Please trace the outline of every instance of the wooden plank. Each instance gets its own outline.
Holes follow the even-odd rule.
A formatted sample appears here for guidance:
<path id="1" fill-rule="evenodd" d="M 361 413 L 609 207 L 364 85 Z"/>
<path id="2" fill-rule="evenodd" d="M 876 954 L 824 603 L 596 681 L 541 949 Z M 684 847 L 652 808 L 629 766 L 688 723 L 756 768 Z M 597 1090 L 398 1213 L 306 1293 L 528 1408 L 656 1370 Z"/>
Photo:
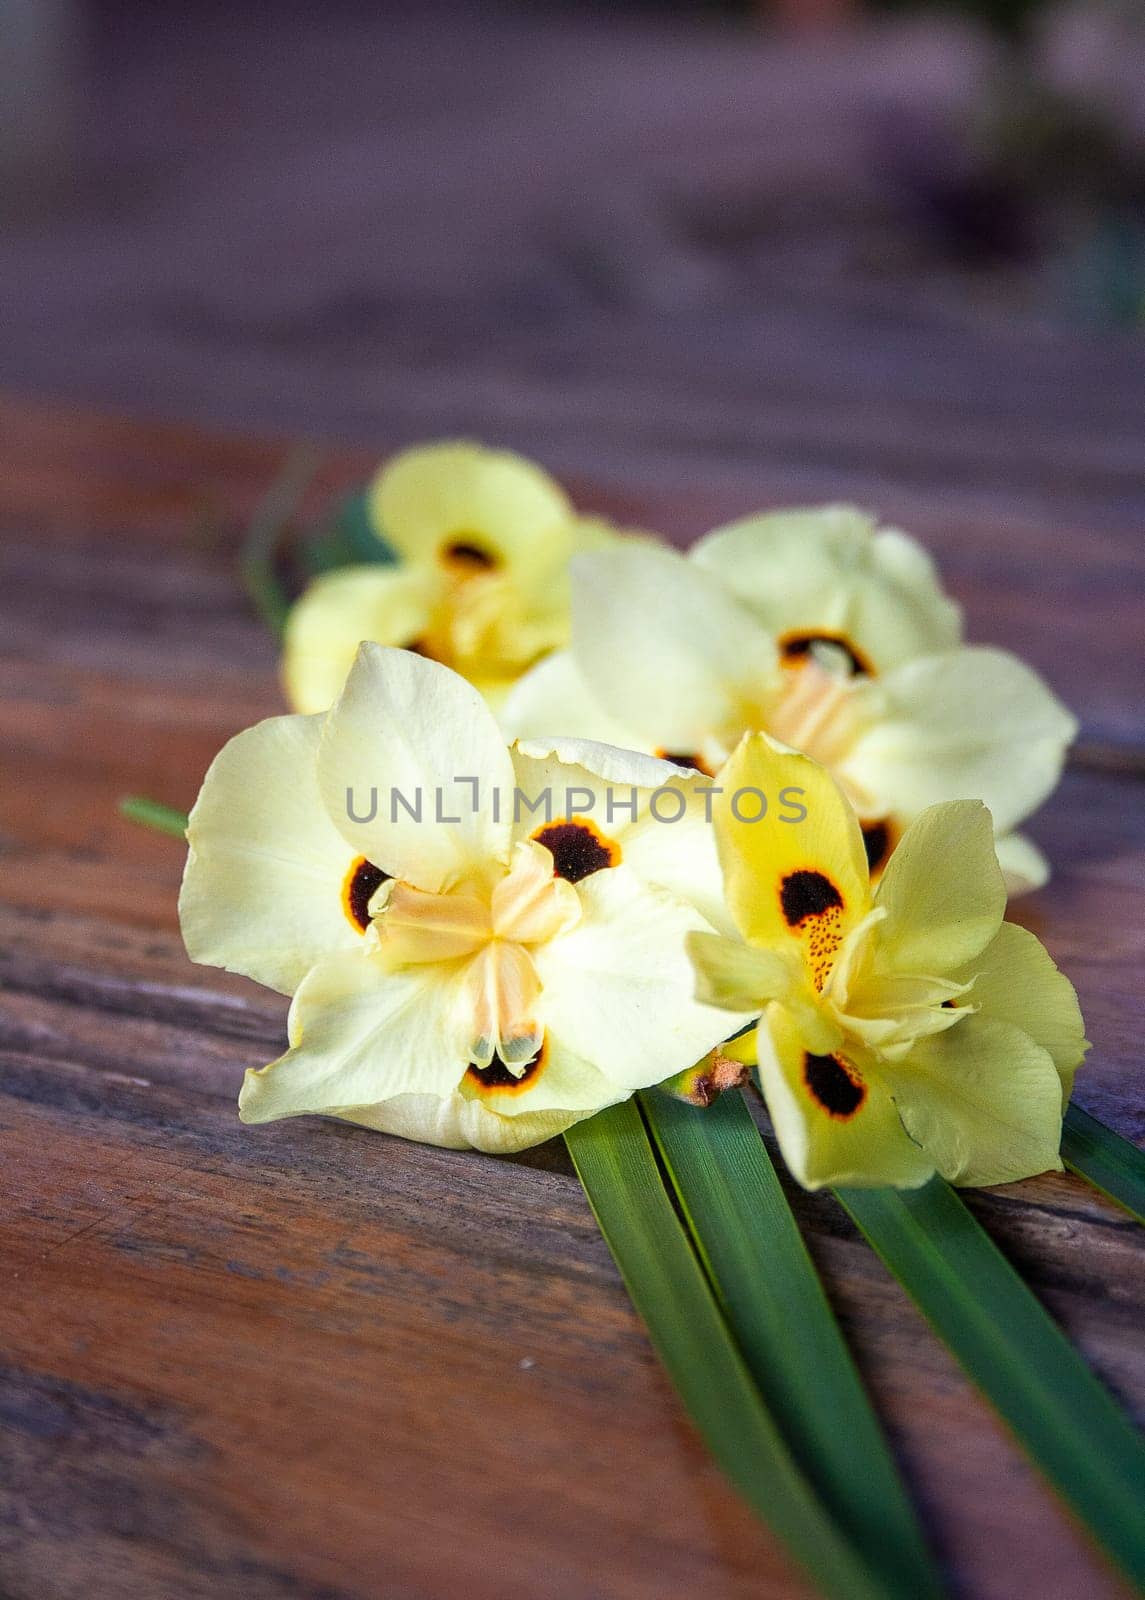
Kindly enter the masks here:
<path id="1" fill-rule="evenodd" d="M 182 849 L 116 817 L 116 796 L 131 788 L 186 806 L 214 750 L 236 729 L 280 709 L 272 650 L 233 586 L 233 541 L 285 451 L 284 444 L 0 404 L 0 521 L 8 579 L 0 588 L 0 1211 L 0 1254 L 11 1276 L 0 1306 L 0 1408 L 10 1439 L 0 1475 L 0 1592 L 9 1600 L 337 1597 L 535 1596 L 539 1578 L 554 1596 L 796 1595 L 789 1565 L 725 1487 L 681 1418 L 621 1289 L 559 1143 L 506 1163 L 412 1146 L 318 1120 L 244 1131 L 233 1110 L 242 1071 L 281 1049 L 286 1002 L 242 980 L 188 964 L 174 921 Z M 828 1197 L 791 1195 L 945 1561 L 963 1593 L 990 1600 L 1121 1594 Z M 1079 1081 L 1079 1100 L 1129 1134 L 1145 1133 L 1137 1084 L 1145 840 L 1139 778 L 1119 771 L 1072 773 L 1033 829 L 1056 863 L 1055 883 L 1019 909 L 1079 983 L 1095 1051 Z M 1076 1179 L 1062 1175 L 975 1196 L 973 1206 L 1105 1379 L 1139 1414 L 1145 1407 L 1140 1233 Z M 1000 536 L 986 513 L 934 538 L 950 555 L 976 625 L 1048 631 L 1032 585 L 1053 547 L 1032 519 Z M 1050 646 L 1097 635 L 1098 596 L 1136 559 L 1113 535 L 1083 540 L 1062 565 Z M 732 511 L 720 491 L 610 493 L 587 486 L 584 497 L 681 535 Z M 1084 672 L 1091 728 L 1127 737 L 1114 764 L 1137 751 L 1137 724 L 1102 712 L 1106 654 Z M 318 498 L 366 471 L 368 456 L 335 454 Z"/>
<path id="2" fill-rule="evenodd" d="M 787 1566 L 726 1490 L 679 1417 L 570 1174 L 536 1159 L 506 1163 L 412 1147 L 325 1122 L 242 1131 L 228 1105 L 193 1092 L 6 1051 L 2 1096 L 8 1202 L 0 1229 L 12 1284 L 0 1310 L 6 1357 L 4 1404 L 16 1446 L 0 1501 L 0 1527 L 19 1519 L 0 1564 L 13 1596 L 204 1594 L 211 1582 L 243 1595 L 535 1595 L 538 1572 L 553 1595 L 795 1595 Z M 819 1257 L 944 1551 L 973 1594 L 1118 1594 L 835 1209 L 797 1196 Z M 1035 1282 L 1106 1377 L 1126 1382 L 1141 1309 L 1093 1293 L 1132 1261 L 1132 1228 L 1065 1178 L 1036 1207 Z M 1000 1199 L 992 1221 L 1006 1244 L 1019 1234 Z"/>
<path id="3" fill-rule="evenodd" d="M 346 1134 L 271 1141 L 253 1166 L 230 1112 L 144 1086 L 90 1082 L 87 1074 L 9 1059 L 5 1077 L 6 1183 L 31 1203 L 7 1208 L 3 1237 L 15 1292 L 4 1297 L 5 1399 L 15 1449 L 4 1496 L 7 1517 L 25 1507 L 2 1567 L 8 1594 L 156 1596 L 219 1592 L 260 1596 L 534 1595 L 539 1571 L 559 1596 L 590 1593 L 598 1561 L 620 1593 L 653 1597 L 669 1563 L 689 1588 L 716 1573 L 718 1594 L 789 1593 L 785 1568 L 679 1423 L 574 1186 L 534 1172 L 516 1195 L 467 1162 L 369 1144 L 363 1165 L 338 1156 Z M 618 1383 L 631 1391 L 640 1426 L 624 1440 L 608 1422 Z M 596 1325 L 586 1343 L 585 1301 Z"/>

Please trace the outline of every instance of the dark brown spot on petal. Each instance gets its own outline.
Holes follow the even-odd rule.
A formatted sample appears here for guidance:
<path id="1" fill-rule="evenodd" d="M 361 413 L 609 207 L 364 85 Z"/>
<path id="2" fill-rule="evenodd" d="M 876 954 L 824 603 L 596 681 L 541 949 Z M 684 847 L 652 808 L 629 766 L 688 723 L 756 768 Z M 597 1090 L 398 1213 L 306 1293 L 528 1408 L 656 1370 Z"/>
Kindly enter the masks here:
<path id="1" fill-rule="evenodd" d="M 444 546 L 440 557 L 448 569 L 460 576 L 466 574 L 492 570 L 499 565 L 498 558 L 471 535 L 459 535 Z"/>
<path id="2" fill-rule="evenodd" d="M 780 897 L 784 918 L 790 927 L 797 927 L 807 919 L 822 917 L 827 913 L 842 909 L 844 904 L 841 893 L 827 876 L 817 870 L 799 870 L 784 877 L 781 884 Z"/>
<path id="3" fill-rule="evenodd" d="M 393 876 L 361 856 L 351 866 L 343 883 L 342 898 L 343 907 L 349 920 L 363 933 L 370 925 L 369 903 L 379 886 Z"/>
<path id="4" fill-rule="evenodd" d="M 816 1055 L 805 1051 L 803 1070 L 804 1081 L 809 1092 L 823 1110 L 834 1119 L 842 1121 L 850 1120 L 862 1106 L 867 1096 L 867 1089 L 855 1069 L 840 1057 L 835 1055 Z"/>
<path id="5" fill-rule="evenodd" d="M 796 667 L 803 665 L 812 655 L 814 646 L 818 644 L 830 645 L 841 651 L 848 661 L 852 675 L 865 674 L 874 676 L 874 669 L 871 664 L 846 636 L 827 632 L 807 633 L 794 632 L 781 637 L 778 644 L 785 665 Z"/>
<path id="6" fill-rule="evenodd" d="M 877 873 L 884 866 L 892 848 L 892 835 L 890 825 L 884 820 L 862 823 L 862 835 L 869 868 L 872 874 Z"/>
<path id="7" fill-rule="evenodd" d="M 588 821 L 578 820 L 552 823 L 535 832 L 531 837 L 551 852 L 554 862 L 554 875 L 575 883 L 599 870 L 617 865 L 621 858 L 620 845 L 604 836 Z"/>
<path id="8" fill-rule="evenodd" d="M 840 918 L 844 903 L 841 893 L 827 875 L 812 869 L 804 869 L 783 877 L 780 887 L 781 909 L 787 924 L 806 939 L 806 956 L 817 990 L 822 991 L 841 943 Z"/>
<path id="9" fill-rule="evenodd" d="M 666 749 L 657 749 L 654 753 L 661 759 L 668 761 L 678 766 L 699 772 L 709 777 L 714 775 L 709 767 L 698 754 L 673 752 Z"/>
<path id="10" fill-rule="evenodd" d="M 482 1090 L 514 1093 L 523 1090 L 543 1069 L 547 1061 L 548 1043 L 546 1038 L 537 1054 L 527 1063 L 519 1076 L 506 1065 L 499 1055 L 495 1054 L 488 1067 L 482 1068 L 472 1063 L 467 1067 L 466 1078 L 471 1086 Z"/>

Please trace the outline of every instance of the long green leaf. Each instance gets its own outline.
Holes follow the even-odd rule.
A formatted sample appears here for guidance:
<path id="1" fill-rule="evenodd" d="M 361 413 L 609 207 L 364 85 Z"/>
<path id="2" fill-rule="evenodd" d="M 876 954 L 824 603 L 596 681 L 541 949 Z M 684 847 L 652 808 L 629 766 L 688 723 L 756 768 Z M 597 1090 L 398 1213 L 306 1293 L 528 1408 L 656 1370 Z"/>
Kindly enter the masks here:
<path id="1" fill-rule="evenodd" d="M 825 1511 L 791 1457 L 759 1395 L 668 1195 L 638 1105 L 629 1100 L 569 1129 L 565 1138 L 586 1194 L 635 1305 L 688 1413 L 725 1473 L 831 1600 L 874 1600 L 885 1593 Z"/>
<path id="2" fill-rule="evenodd" d="M 836 1194 L 872 1246 L 929 1320 L 970 1377 L 996 1407 L 1028 1453 L 1131 1579 L 1145 1585 L 1145 1516 L 1141 1510 L 1145 1478 L 1145 1443 L 955 1192 L 939 1178 L 914 1191 L 845 1189 Z"/>
<path id="3" fill-rule="evenodd" d="M 752 1374 L 793 1455 L 845 1533 L 894 1594 L 916 1600 L 942 1595 L 942 1586 L 891 1455 L 759 1132 L 740 1093 L 726 1093 L 703 1112 L 655 1090 L 640 1097 L 642 1106 L 697 1247 Z"/>
<path id="4" fill-rule="evenodd" d="M 1074 1104 L 1067 1107 L 1064 1119 L 1061 1153 L 1065 1166 L 1087 1180 L 1145 1224 L 1145 1153 Z"/>

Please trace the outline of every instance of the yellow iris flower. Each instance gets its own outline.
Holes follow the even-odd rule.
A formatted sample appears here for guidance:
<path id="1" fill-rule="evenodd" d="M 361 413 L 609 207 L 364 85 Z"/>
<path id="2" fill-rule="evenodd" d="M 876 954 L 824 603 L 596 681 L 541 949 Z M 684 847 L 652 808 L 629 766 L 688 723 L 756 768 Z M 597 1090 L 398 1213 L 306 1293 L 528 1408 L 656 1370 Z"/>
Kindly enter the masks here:
<path id="1" fill-rule="evenodd" d="M 446 442 L 407 450 L 381 468 L 368 494 L 372 523 L 398 558 L 395 566 L 367 565 L 344 568 L 314 580 L 289 613 L 284 641 L 282 676 L 288 700 L 297 712 L 325 711 L 338 696 L 362 640 L 407 648 L 453 667 L 495 701 L 533 661 L 567 642 L 569 627 L 568 563 L 573 554 L 607 544 L 614 536 L 606 522 L 577 515 L 563 490 L 539 467 L 515 455 L 465 443 Z"/>
<path id="2" fill-rule="evenodd" d="M 755 1041 L 761 1081 L 784 1158 L 802 1185 L 917 1186 L 936 1173 L 965 1186 L 1003 1183 L 1058 1167 L 1062 1111 L 1087 1046 L 1075 991 L 1031 932 L 1003 921 L 1006 898 L 989 813 L 979 801 L 952 801 L 927 808 L 908 827 L 873 892 L 860 823 L 846 795 L 821 766 L 760 734 L 746 736 L 719 775 L 714 820 L 727 900 L 742 939 L 699 933 L 689 939 L 701 999 L 734 1012 L 763 1012 Z M 760 793 L 772 801 L 785 792 L 800 798 L 786 813 L 774 805 L 759 822 Z"/>
<path id="3" fill-rule="evenodd" d="M 248 1123 L 320 1112 L 427 1142 L 505 1152 L 532 1144 L 698 1060 L 730 1030 L 726 1014 L 697 1002 L 685 941 L 690 932 L 729 927 L 702 779 L 650 757 L 567 741 L 507 745 L 478 691 L 446 667 L 406 651 L 366 643 L 330 713 L 274 717 L 234 737 L 213 762 L 188 823 L 189 856 L 179 903 L 184 940 L 192 959 L 237 971 L 291 995 L 288 1052 L 245 1078 L 239 1112 Z"/>
<path id="4" fill-rule="evenodd" d="M 1043 856 L 1014 828 L 1041 803 L 1056 783 L 1077 723 L 1034 672 L 1007 651 L 962 645 L 960 609 L 942 592 L 931 560 L 914 541 L 848 507 L 758 516 L 707 535 L 685 557 L 669 550 L 636 544 L 581 557 L 573 563 L 572 647 L 548 657 L 522 678 L 501 710 L 510 737 L 559 732 L 647 750 L 714 772 L 746 732 L 765 731 L 830 767 L 861 816 L 872 866 L 879 869 L 911 820 L 937 800 L 980 797 L 993 812 L 998 851 L 1011 893 L 1038 886 L 1049 876 Z"/>

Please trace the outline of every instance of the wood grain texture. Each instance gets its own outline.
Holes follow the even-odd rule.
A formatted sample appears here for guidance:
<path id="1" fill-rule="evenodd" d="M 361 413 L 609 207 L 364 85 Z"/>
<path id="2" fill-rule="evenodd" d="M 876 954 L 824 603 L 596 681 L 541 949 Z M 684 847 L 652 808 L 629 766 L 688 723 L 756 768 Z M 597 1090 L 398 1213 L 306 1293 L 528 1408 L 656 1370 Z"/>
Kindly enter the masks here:
<path id="1" fill-rule="evenodd" d="M 235 586 L 235 548 L 246 519 L 301 435 L 324 455 L 307 514 L 371 470 L 380 444 L 467 434 L 533 453 L 570 480 L 581 503 L 680 542 L 757 507 L 850 498 L 922 535 L 966 606 L 970 637 L 1018 648 L 1082 716 L 1084 748 L 1033 831 L 1055 861 L 1055 883 L 1020 910 L 1078 982 L 1095 1048 L 1077 1089 L 1081 1103 L 1134 1138 L 1145 1135 L 1139 1068 L 1145 938 L 1145 718 L 1140 691 L 1145 615 L 1145 362 L 1139 337 L 1069 328 L 1050 273 L 964 269 L 904 194 L 900 152 L 973 106 L 991 51 L 964 30 L 884 24 L 805 51 L 765 35 L 653 21 L 618 28 L 605 8 L 276 6 L 274 21 L 208 0 L 176 12 L 119 1 L 87 8 L 70 183 L 0 233 L 5 383 L 73 398 L 54 406 L 0 395 L 0 1302 L 0 1600 L 667 1600 L 802 1596 L 798 1577 L 707 1462 L 651 1356 L 559 1144 L 506 1163 L 423 1149 L 319 1121 L 243 1131 L 233 1108 L 243 1069 L 281 1050 L 286 1002 L 242 980 L 188 964 L 174 922 L 181 849 L 118 819 L 116 798 L 137 790 L 185 808 L 217 747 L 237 729 L 280 709 L 273 650 Z M 791 1195 L 961 1600 L 1114 1600 L 1122 1591 L 961 1378 L 830 1198 Z M 1112 1207 L 1064 1175 L 976 1196 L 972 1205 L 1103 1376 L 1139 1414 L 1143 1406 L 1141 1235 Z M 78 409 L 79 395 L 135 418 Z"/>
<path id="2" fill-rule="evenodd" d="M 0 745 L 0 1251 L 7 1291 L 0 1299 L 0 1593 L 8 1600 L 439 1600 L 443 1597 L 794 1597 L 805 1592 L 783 1556 L 727 1489 L 682 1418 L 628 1303 L 559 1143 L 507 1163 L 418 1147 L 319 1121 L 242 1130 L 233 1107 L 243 1069 L 282 1048 L 285 1002 L 247 982 L 188 964 L 174 922 L 181 849 L 116 817 L 116 796 L 133 789 L 185 806 L 221 741 L 279 705 L 272 652 L 232 581 L 236 534 L 284 456 L 284 444 L 9 402 L 0 403 Z M 1042 535 L 947 513 L 926 530 L 951 563 L 976 633 L 1040 639 L 1061 687 L 1100 732 L 1104 692 L 1119 706 L 1113 771 L 1074 770 L 1032 829 L 1058 865 L 1054 885 L 1020 909 L 1077 981 L 1096 1048 L 1078 1084 L 1081 1103 L 1133 1136 L 1145 1133 L 1138 1074 L 1145 865 L 1138 706 L 1110 690 L 1105 664 L 1134 643 L 1122 627 L 1097 627 L 1102 579 L 1140 559 L 1130 546 L 1080 532 L 1047 628 Z M 1123 1593 L 829 1199 L 792 1192 L 794 1204 L 958 1593 L 979 1600 L 1056 1600 Z M 1115 1392 L 1139 1413 L 1145 1406 L 1141 1235 L 1113 1207 L 1064 1174 L 974 1196 L 974 1208 Z M 681 538 L 737 508 L 718 493 L 680 495 L 636 487 L 621 496 L 580 488 L 581 497 Z M 372 455 L 333 452 L 314 503 L 366 471 Z M 1076 660 L 1062 656 L 1058 621 L 1082 642 Z"/>

